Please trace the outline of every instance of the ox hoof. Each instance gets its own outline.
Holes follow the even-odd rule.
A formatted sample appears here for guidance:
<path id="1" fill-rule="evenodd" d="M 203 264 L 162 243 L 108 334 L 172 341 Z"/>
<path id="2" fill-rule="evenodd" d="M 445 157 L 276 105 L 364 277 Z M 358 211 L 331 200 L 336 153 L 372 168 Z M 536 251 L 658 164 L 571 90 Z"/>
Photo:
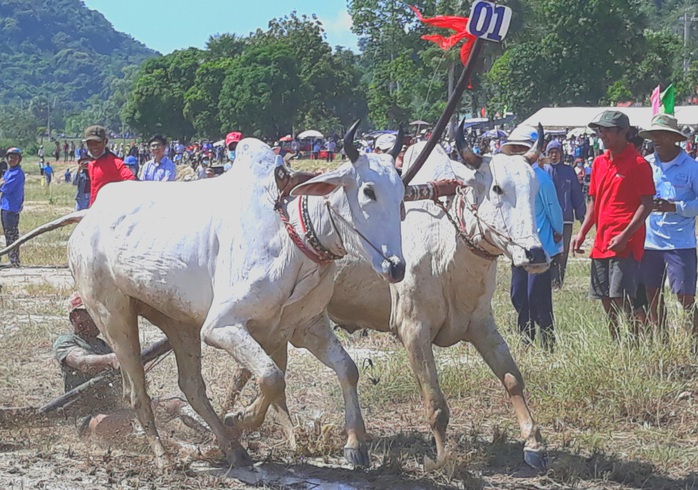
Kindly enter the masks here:
<path id="1" fill-rule="evenodd" d="M 525 448 L 524 451 L 524 461 L 530 466 L 535 469 L 542 471 L 546 471 L 548 467 L 548 457 L 547 453 L 544 449 L 540 449 L 536 450 Z"/>
<path id="2" fill-rule="evenodd" d="M 425 472 L 432 472 L 440 469 L 445 466 L 448 461 L 448 456 L 446 455 L 437 456 L 436 462 L 432 459 L 425 455 L 424 457 L 423 466 Z"/>
<path id="3" fill-rule="evenodd" d="M 224 418 L 224 424 L 230 427 L 239 431 L 245 430 L 249 428 L 245 420 L 245 413 L 241 411 L 242 412 L 232 413 L 226 414 Z"/>
<path id="4" fill-rule="evenodd" d="M 247 452 L 242 446 L 231 451 L 226 459 L 228 463 L 233 467 L 246 467 L 253 466 L 254 462 Z"/>
<path id="5" fill-rule="evenodd" d="M 344 447 L 344 456 L 347 462 L 351 464 L 356 467 L 369 467 L 369 457 L 368 450 L 365 444 L 361 443 L 358 448 Z"/>

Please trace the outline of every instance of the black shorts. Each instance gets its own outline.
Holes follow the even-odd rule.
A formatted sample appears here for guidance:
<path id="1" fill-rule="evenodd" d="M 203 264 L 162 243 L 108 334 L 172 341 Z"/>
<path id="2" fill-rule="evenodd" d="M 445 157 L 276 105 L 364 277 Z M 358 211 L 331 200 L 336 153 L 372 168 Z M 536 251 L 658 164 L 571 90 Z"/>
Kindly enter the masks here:
<path id="1" fill-rule="evenodd" d="M 626 258 L 618 258 L 592 259 L 591 266 L 591 280 L 590 297 L 597 299 L 610 298 L 617 299 L 628 297 L 634 299 L 636 294 L 639 276 L 639 267 L 640 263 L 631 256 Z"/>

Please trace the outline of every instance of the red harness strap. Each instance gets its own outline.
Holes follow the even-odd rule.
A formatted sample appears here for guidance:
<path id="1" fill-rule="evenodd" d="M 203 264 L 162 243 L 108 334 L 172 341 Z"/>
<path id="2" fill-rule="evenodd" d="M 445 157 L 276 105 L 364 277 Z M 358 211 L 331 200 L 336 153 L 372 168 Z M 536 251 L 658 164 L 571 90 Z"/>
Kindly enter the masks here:
<path id="1" fill-rule="evenodd" d="M 288 217 L 283 209 L 281 198 L 275 203 L 275 208 L 284 224 L 288 234 L 293 242 L 309 259 L 318 264 L 323 265 L 332 262 L 332 260 L 320 257 L 307 247 L 290 222 Z M 301 217 L 301 227 L 305 230 L 305 226 Z M 300 199 L 298 199 L 299 203 L 299 212 L 300 210 Z"/>

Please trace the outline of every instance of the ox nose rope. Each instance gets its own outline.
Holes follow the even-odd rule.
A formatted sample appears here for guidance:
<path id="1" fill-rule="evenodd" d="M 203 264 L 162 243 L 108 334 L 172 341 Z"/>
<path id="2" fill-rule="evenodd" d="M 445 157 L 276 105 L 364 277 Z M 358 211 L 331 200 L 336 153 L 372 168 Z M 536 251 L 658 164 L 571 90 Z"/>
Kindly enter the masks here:
<path id="1" fill-rule="evenodd" d="M 377 247 L 348 221 L 338 212 L 333 208 L 329 201 L 327 197 L 325 197 L 325 203 L 329 213 L 332 225 L 340 238 L 341 236 L 332 217 L 333 212 L 351 231 L 352 231 L 367 243 L 371 247 L 385 260 L 392 263 L 391 259 L 388 257 Z"/>
<path id="2" fill-rule="evenodd" d="M 483 241 L 495 249 L 501 249 L 498 246 L 490 241 L 485 233 L 485 228 L 493 234 L 498 236 L 504 240 L 507 244 L 518 247 L 524 251 L 528 250 L 515 241 L 511 236 L 507 227 L 505 225 L 506 234 L 499 231 L 494 226 L 482 219 L 479 215 L 475 200 L 470 204 L 466 198 L 465 192 L 473 189 L 463 186 L 456 189 L 456 199 L 455 203 L 458 220 L 453 217 L 445 205 L 436 199 L 434 202 L 445 214 L 447 218 L 455 228 L 458 236 L 464 241 L 469 250 L 482 258 L 493 261 L 497 259 L 500 254 L 494 254 L 484 249 L 475 242 L 473 237 L 469 236 L 465 230 L 465 223 L 463 211 L 468 210 L 475 220 L 479 234 Z M 503 215 L 502 222 L 506 225 Z M 498 208 L 501 214 L 501 207 Z"/>

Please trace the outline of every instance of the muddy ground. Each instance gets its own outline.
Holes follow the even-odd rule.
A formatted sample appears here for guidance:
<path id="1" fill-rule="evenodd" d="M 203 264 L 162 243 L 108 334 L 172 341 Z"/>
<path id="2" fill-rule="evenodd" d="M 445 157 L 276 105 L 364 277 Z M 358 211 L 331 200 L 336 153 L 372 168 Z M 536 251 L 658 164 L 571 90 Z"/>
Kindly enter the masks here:
<path id="1" fill-rule="evenodd" d="M 550 470 L 543 475 L 527 467 L 522 460 L 522 449 L 512 410 L 497 382 L 482 385 L 481 392 L 452 400 L 449 439 L 452 462 L 442 470 L 426 473 L 422 464 L 425 457 L 435 457 L 418 396 L 390 396 L 382 391 L 381 372 L 376 372 L 374 360 L 400 354 L 400 346 L 388 335 L 345 336 L 343 340 L 362 372 L 360 390 L 371 450 L 371 468 L 357 471 L 342 464 L 342 398 L 333 374 L 304 351 L 290 351 L 287 386 L 289 407 L 296 426 L 297 452 L 288 451 L 281 431 L 270 414 L 260 430 L 245 434 L 243 442 L 258 465 L 253 469 L 230 470 L 218 464 L 218 453 L 206 437 L 201 438 L 175 420 L 159 427 L 174 462 L 165 472 L 155 468 L 147 446 L 139 433 L 114 441 L 96 443 L 79 439 L 74 419 L 61 420 L 47 427 L 33 428 L 21 426 L 0 430 L 0 489 L 90 489 L 103 488 L 196 489 L 203 488 L 382 489 L 465 488 L 540 489 L 653 488 L 680 489 L 698 488 L 698 469 L 689 467 L 663 472 L 651 464 L 624 456 L 582 451 L 556 437 L 549 446 Z M 51 353 L 52 340 L 69 329 L 64 303 L 72 288 L 72 280 L 66 268 L 1 268 L 0 273 L 0 306 L 4 314 L 0 330 L 0 407 L 37 406 L 61 394 L 61 376 Z M 221 407 L 235 367 L 225 353 L 204 347 L 204 372 L 213 406 Z M 156 396 L 178 394 L 173 358 L 168 356 L 149 371 L 150 392 Z M 634 435 L 632 427 L 620 427 L 607 438 L 632 444 Z M 465 345 L 454 348 L 459 362 L 477 362 L 475 352 Z M 142 329 L 145 345 L 158 337 L 159 332 L 144 322 Z M 254 395 L 254 385 L 247 386 L 239 402 L 248 403 Z M 412 383 L 409 371 L 405 371 L 405 383 Z M 544 427 L 551 435 L 560 428 Z"/>

